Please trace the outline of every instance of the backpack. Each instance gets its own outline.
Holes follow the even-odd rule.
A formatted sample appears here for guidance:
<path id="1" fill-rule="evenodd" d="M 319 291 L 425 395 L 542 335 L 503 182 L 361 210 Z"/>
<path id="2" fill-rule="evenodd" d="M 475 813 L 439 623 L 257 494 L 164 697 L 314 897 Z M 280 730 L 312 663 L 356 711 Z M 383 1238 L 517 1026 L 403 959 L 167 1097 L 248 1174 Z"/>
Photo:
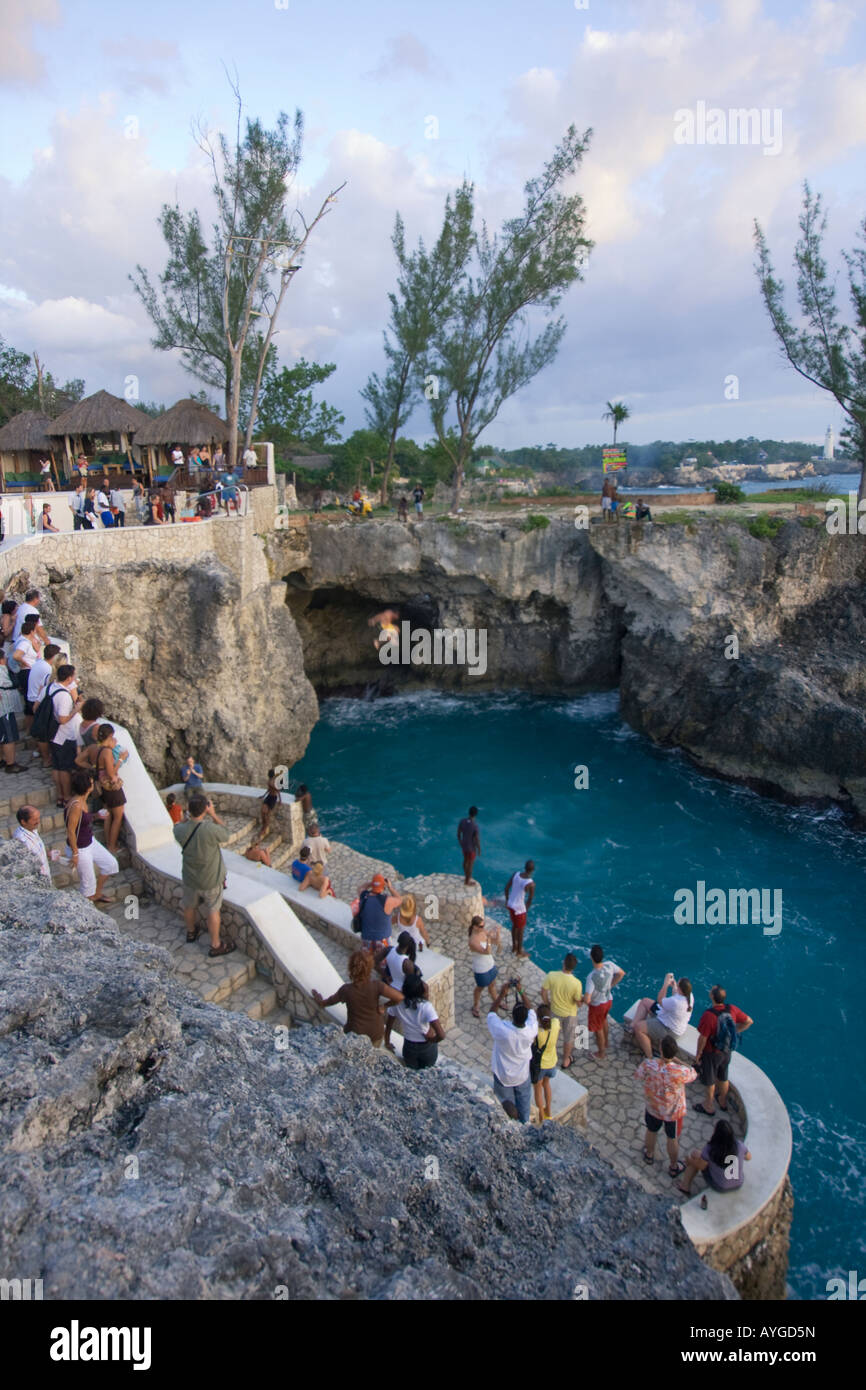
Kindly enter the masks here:
<path id="1" fill-rule="evenodd" d="M 365 888 L 360 895 L 358 912 L 353 915 L 351 924 L 353 932 L 357 934 L 361 934 L 363 925 L 362 921 L 363 911 L 371 890 Z"/>
<path id="2" fill-rule="evenodd" d="M 716 1032 L 712 1040 L 715 1050 L 722 1052 L 732 1052 L 739 1047 L 739 1036 L 735 1023 L 727 1005 L 724 1010 L 717 1016 Z"/>
<path id="3" fill-rule="evenodd" d="M 59 727 L 53 705 L 53 695 L 66 688 L 59 684 L 51 683 L 37 706 L 33 719 L 31 729 L 31 736 L 38 742 L 51 743 Z"/>
<path id="4" fill-rule="evenodd" d="M 537 1034 L 531 1045 L 529 1075 L 530 1081 L 535 1085 L 541 1078 L 541 1066 L 542 1058 L 550 1039 L 550 1028 L 547 1028 L 544 1043 L 539 1044 L 538 1039 L 541 1034 Z"/>

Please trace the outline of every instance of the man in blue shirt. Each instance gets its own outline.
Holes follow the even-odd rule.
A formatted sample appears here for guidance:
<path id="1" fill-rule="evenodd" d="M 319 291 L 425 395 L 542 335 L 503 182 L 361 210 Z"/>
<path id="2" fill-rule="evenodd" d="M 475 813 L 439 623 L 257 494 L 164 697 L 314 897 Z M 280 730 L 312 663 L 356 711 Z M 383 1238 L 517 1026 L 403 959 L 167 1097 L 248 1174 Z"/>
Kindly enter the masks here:
<path id="1" fill-rule="evenodd" d="M 185 785 L 187 801 L 193 792 L 200 789 L 203 785 L 203 769 L 194 759 L 191 754 L 181 768 L 181 778 Z"/>

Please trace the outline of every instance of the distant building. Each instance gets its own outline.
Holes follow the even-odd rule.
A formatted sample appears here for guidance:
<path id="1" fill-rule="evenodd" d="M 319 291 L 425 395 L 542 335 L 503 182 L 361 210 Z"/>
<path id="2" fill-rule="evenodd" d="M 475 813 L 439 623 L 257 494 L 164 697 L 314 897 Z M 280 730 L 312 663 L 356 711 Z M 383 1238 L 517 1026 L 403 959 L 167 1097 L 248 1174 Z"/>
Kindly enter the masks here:
<path id="1" fill-rule="evenodd" d="M 832 427 L 828 426 L 825 436 L 823 455 L 824 460 L 834 460 L 834 433 Z"/>

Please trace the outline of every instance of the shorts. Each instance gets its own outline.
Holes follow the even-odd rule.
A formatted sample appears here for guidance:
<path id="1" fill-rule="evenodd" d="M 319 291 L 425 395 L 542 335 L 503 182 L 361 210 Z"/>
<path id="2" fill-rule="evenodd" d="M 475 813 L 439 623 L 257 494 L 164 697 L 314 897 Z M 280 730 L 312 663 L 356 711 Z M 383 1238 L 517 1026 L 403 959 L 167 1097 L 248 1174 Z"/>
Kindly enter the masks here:
<path id="1" fill-rule="evenodd" d="M 521 912 L 516 912 L 509 908 L 508 910 L 513 930 L 518 930 L 525 927 L 527 918 L 527 914 L 525 910 Z"/>
<path id="2" fill-rule="evenodd" d="M 279 799 L 276 793 L 266 795 L 263 799 L 263 803 L 265 807 L 272 811 Z"/>
<path id="3" fill-rule="evenodd" d="M 708 1086 L 727 1081 L 730 1058 L 730 1052 L 709 1051 L 706 1047 L 700 1059 L 699 1078 L 702 1085 Z"/>
<path id="4" fill-rule="evenodd" d="M 392 946 L 391 937 L 379 940 L 373 940 L 362 938 L 360 942 L 360 947 L 365 950 L 372 952 L 384 947 L 388 947 Z"/>
<path id="5" fill-rule="evenodd" d="M 656 1134 L 664 1126 L 666 1137 L 670 1139 L 679 1138 L 682 1128 L 683 1120 L 682 1116 L 675 1120 L 664 1120 L 653 1115 L 647 1110 L 645 1114 L 645 1124 L 648 1131 Z"/>
<path id="6" fill-rule="evenodd" d="M 404 1039 L 402 1053 L 404 1063 L 409 1069 L 416 1070 L 425 1069 L 436 1065 L 438 1057 L 438 1044 L 437 1040 L 416 1042 Z"/>
<path id="7" fill-rule="evenodd" d="M 549 1079 L 556 1073 L 557 1067 L 555 1066 L 550 1068 L 541 1069 L 539 1078 L 540 1080 Z"/>
<path id="8" fill-rule="evenodd" d="M 475 983 L 478 988 L 484 988 L 492 984 L 498 975 L 498 967 L 494 966 L 484 974 L 474 973 Z"/>
<path id="9" fill-rule="evenodd" d="M 98 840 L 93 840 L 90 845 L 78 848 L 78 871 L 80 890 L 85 897 L 92 897 L 96 891 L 96 873 L 112 875 L 117 873 L 119 867 L 116 859 Z"/>
<path id="10" fill-rule="evenodd" d="M 664 1025 L 656 1015 L 650 1014 L 645 1021 L 647 1035 L 654 1041 L 661 1042 L 665 1037 L 670 1036 L 676 1041 L 675 1035 Z"/>
<path id="11" fill-rule="evenodd" d="M 222 882 L 215 888 L 208 890 L 198 889 L 184 883 L 182 905 L 185 910 L 196 908 L 200 902 L 206 912 L 219 911 L 222 905 L 223 891 Z"/>
<path id="12" fill-rule="evenodd" d="M 0 744 L 11 743 L 16 743 L 19 739 L 19 733 L 16 716 L 13 711 L 8 714 L 0 717 Z"/>
<path id="13" fill-rule="evenodd" d="M 575 1039 L 577 1019 L 576 1013 L 575 1015 L 563 1017 L 556 1015 L 559 1019 L 560 1023 L 560 1035 L 562 1039 L 564 1047 L 572 1047 Z"/>
<path id="14" fill-rule="evenodd" d="M 122 789 L 100 789 L 100 794 L 102 798 L 104 806 L 108 809 L 114 809 L 124 806 L 126 802 L 125 794 Z"/>
<path id="15" fill-rule="evenodd" d="M 598 1005 L 590 1005 L 588 1008 L 588 1028 L 589 1032 L 598 1032 L 602 1027 L 612 1006 L 612 999 L 605 1003 Z"/>
<path id="16" fill-rule="evenodd" d="M 601 506 L 603 511 L 610 510 L 612 505 L 611 498 L 604 495 L 601 500 Z"/>
<path id="17" fill-rule="evenodd" d="M 78 749 L 76 740 L 70 739 L 61 744 L 51 743 L 51 757 L 53 769 L 58 772 L 72 772 L 75 768 L 75 760 Z"/>

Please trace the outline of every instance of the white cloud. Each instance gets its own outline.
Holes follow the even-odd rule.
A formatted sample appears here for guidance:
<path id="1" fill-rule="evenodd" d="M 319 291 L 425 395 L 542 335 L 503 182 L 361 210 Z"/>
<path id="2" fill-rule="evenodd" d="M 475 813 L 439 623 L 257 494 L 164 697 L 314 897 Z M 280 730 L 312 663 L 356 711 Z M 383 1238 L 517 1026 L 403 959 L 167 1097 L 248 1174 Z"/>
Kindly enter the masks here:
<path id="1" fill-rule="evenodd" d="M 58 0 L 2 0 L 2 43 L 0 47 L 0 82 L 12 84 L 33 84 L 44 76 L 44 62 L 42 56 L 35 47 L 32 30 L 34 26 L 56 26 L 61 18 Z"/>

